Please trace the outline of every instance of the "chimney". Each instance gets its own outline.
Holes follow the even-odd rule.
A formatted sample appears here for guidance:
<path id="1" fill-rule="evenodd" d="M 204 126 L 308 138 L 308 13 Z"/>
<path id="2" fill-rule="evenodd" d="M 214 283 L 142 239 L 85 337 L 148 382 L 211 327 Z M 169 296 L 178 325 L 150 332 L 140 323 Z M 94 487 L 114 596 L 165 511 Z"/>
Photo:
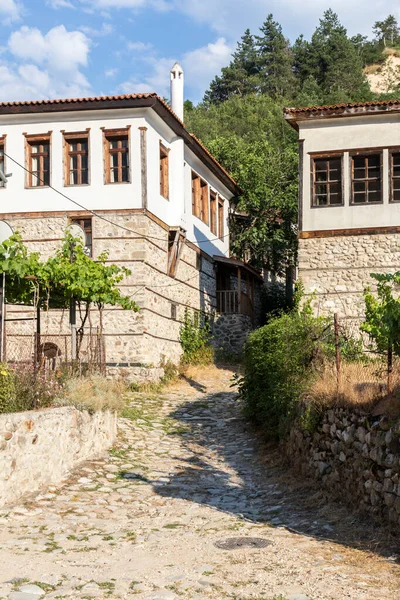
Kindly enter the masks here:
<path id="1" fill-rule="evenodd" d="M 170 74 L 171 83 L 170 87 L 171 103 L 171 108 L 179 118 L 183 121 L 184 114 L 184 76 L 182 68 L 177 61 L 172 68 Z"/>

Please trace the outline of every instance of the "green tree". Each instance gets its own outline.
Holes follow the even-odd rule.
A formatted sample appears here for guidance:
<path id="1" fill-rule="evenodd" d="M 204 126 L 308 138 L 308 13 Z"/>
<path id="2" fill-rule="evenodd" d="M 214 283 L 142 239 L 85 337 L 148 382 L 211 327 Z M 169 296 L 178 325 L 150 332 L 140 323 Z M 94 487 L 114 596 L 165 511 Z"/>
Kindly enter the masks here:
<path id="1" fill-rule="evenodd" d="M 273 15 L 270 13 L 260 29 L 261 35 L 256 36 L 256 40 L 258 52 L 259 75 L 261 88 L 261 92 L 269 95 L 272 97 L 292 97 L 296 86 L 296 79 L 294 75 L 294 60 L 288 40 L 283 35 L 281 25 L 273 20 Z"/>
<path id="2" fill-rule="evenodd" d="M 214 80 L 211 82 L 209 90 L 205 93 L 204 100 L 208 104 L 215 104 L 226 101 L 233 96 L 243 96 L 256 91 L 259 89 L 259 78 L 258 71 L 257 50 L 255 45 L 254 38 L 248 28 L 237 45 L 237 48 L 232 57 L 230 64 L 222 69 L 221 76 L 216 76 Z"/>
<path id="3" fill-rule="evenodd" d="M 385 47 L 388 45 L 392 47 L 398 43 L 400 36 L 400 31 L 399 26 L 397 20 L 394 15 L 390 15 L 384 20 L 375 22 L 373 27 L 373 31 L 377 39 L 383 43 Z"/>

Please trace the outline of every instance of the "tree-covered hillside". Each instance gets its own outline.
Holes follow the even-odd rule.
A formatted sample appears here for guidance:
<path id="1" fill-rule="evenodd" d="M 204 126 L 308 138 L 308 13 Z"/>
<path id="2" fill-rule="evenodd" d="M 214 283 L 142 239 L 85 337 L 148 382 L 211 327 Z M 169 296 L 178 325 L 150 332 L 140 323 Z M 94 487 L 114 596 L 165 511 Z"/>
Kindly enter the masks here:
<path id="1" fill-rule="evenodd" d="M 296 235 L 298 173 L 297 160 L 297 135 L 283 120 L 283 107 L 328 104 L 346 101 L 367 101 L 378 97 L 371 91 L 363 70 L 366 66 L 384 61 L 383 49 L 400 45 L 400 32 L 396 19 L 391 15 L 384 21 L 376 22 L 373 28 L 374 38 L 370 40 L 360 34 L 350 38 L 334 11 L 326 10 L 310 40 L 301 36 L 291 45 L 286 38 L 281 27 L 270 14 L 255 35 L 247 29 L 240 40 L 229 64 L 214 78 L 201 103 L 196 107 L 188 100 L 185 105 L 185 121 L 189 129 L 195 133 L 237 180 L 244 193 L 235 205 L 235 211 L 249 216 L 245 219 L 233 219 L 233 251 L 240 258 L 250 256 L 253 263 L 282 274 L 287 266 L 295 263 L 297 250 Z M 397 96 L 396 88 L 390 96 Z"/>

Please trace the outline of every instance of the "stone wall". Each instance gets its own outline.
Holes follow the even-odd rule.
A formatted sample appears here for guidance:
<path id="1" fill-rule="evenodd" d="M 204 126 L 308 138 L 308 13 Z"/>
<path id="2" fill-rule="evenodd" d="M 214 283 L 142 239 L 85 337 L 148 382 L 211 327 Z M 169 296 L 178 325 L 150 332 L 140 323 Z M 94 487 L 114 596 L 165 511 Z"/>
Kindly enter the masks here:
<path id="1" fill-rule="evenodd" d="M 299 277 L 304 285 L 306 297 L 311 295 L 315 296 L 312 302 L 315 312 L 326 314 L 337 312 L 341 318 L 358 321 L 363 317 L 364 309 L 363 290 L 368 285 L 375 288 L 375 282 L 369 275 L 374 272 L 381 273 L 394 272 L 400 270 L 400 234 L 372 234 L 303 239 L 299 239 Z"/>
<path id="2" fill-rule="evenodd" d="M 213 345 L 217 348 L 229 353 L 240 356 L 242 352 L 244 343 L 248 335 L 254 328 L 252 319 L 249 316 L 240 314 L 221 314 L 216 316 L 213 326 Z"/>
<path id="3" fill-rule="evenodd" d="M 326 411 L 318 428 L 312 433 L 306 433 L 298 422 L 292 429 L 288 441 L 284 443 L 286 454 L 296 471 L 313 478 L 334 497 L 366 512 L 380 520 L 390 523 L 396 528 L 400 526 L 400 420 L 394 423 L 383 417 L 374 417 L 360 410 L 338 408 Z"/>
<path id="4" fill-rule="evenodd" d="M 146 371 L 146 378 L 157 378 L 163 363 L 167 361 L 178 362 L 182 352 L 179 337 L 180 328 L 183 321 L 185 309 L 208 310 L 216 307 L 216 280 L 212 259 L 203 253 L 200 262 L 198 258 L 199 250 L 189 243 L 185 244 L 175 277 L 167 275 L 168 253 L 168 228 L 152 216 L 141 211 L 117 211 L 104 214 L 107 221 L 99 217 L 93 217 L 93 254 L 95 258 L 105 251 L 109 252 L 108 261 L 129 269 L 132 274 L 121 282 L 121 291 L 135 300 L 140 308 L 140 312 L 124 311 L 115 307 L 106 307 L 103 315 L 105 349 L 108 374 L 120 372 L 134 380 L 140 379 Z M 45 217 L 31 215 L 7 215 L 6 219 L 13 229 L 20 232 L 29 249 L 40 252 L 43 258 L 52 255 L 59 246 L 68 224 L 68 215 L 55 213 Z M 10 360 L 19 357 L 29 361 L 33 354 L 35 321 L 16 320 L 35 316 L 33 311 L 10 306 L 8 310 L 8 318 L 14 320 L 7 322 L 7 342 Z M 62 353 L 60 359 L 68 360 L 70 353 L 70 332 L 68 322 L 68 311 L 52 311 L 47 315 L 43 314 L 42 333 L 46 340 L 57 343 Z M 95 330 L 99 323 L 98 314 L 95 309 L 91 314 L 90 323 Z"/>
<path id="5" fill-rule="evenodd" d="M 14 503 L 46 486 L 59 484 L 80 462 L 100 456 L 114 443 L 117 430 L 116 414 L 109 412 L 98 412 L 93 414 L 70 407 L 61 407 L 43 410 L 0 415 L 0 507 Z"/>

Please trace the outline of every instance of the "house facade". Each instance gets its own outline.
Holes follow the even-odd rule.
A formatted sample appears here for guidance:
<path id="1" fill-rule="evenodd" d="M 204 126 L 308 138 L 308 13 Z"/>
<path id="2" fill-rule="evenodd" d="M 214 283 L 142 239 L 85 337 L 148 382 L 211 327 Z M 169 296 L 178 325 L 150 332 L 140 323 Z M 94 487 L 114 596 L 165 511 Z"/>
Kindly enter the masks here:
<path id="1" fill-rule="evenodd" d="M 285 119 L 299 132 L 299 252 L 298 275 L 304 285 L 306 297 L 311 297 L 316 312 L 327 314 L 337 312 L 342 319 L 357 323 L 363 318 L 364 308 L 363 291 L 367 285 L 375 286 L 370 274 L 400 271 L 400 101 L 392 101 L 343 104 L 329 106 L 285 109 Z"/>
<path id="2" fill-rule="evenodd" d="M 108 261 L 128 268 L 133 274 L 122 282 L 123 293 L 134 299 L 141 309 L 139 313 L 106 307 L 103 320 L 105 359 L 109 372 L 117 369 L 134 374 L 144 368 L 156 370 L 166 360 L 177 362 L 181 353 L 179 332 L 186 308 L 202 311 L 217 310 L 217 278 L 222 269 L 214 259 L 229 257 L 229 200 L 240 193 L 237 184 L 196 138 L 187 131 L 183 123 L 183 71 L 176 63 L 171 72 L 171 107 L 155 94 L 139 94 L 79 99 L 0 103 L 0 169 L 13 174 L 0 187 L 0 218 L 21 234 L 27 246 L 47 257 L 55 252 L 67 230 L 72 224 L 84 231 L 86 251 L 95 259 L 104 251 L 109 251 Z M 30 339 L 37 317 L 26 307 L 8 306 L 6 323 L 8 358 L 26 353 L 31 354 Z M 41 333 L 52 337 L 64 359 L 71 353 L 68 315 L 53 310 L 42 317 Z M 94 314 L 90 325 L 94 328 L 98 325 Z"/>

